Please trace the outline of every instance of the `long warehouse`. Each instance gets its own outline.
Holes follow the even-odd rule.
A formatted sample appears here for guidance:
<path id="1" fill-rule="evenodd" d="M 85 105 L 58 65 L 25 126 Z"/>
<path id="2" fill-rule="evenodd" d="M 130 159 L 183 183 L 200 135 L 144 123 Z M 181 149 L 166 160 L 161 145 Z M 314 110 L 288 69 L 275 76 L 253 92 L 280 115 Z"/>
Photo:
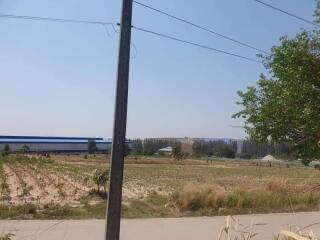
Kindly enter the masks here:
<path id="1" fill-rule="evenodd" d="M 15 152 L 19 151 L 24 145 L 28 146 L 30 152 L 54 152 L 58 153 L 73 152 L 88 152 L 88 141 L 95 141 L 97 148 L 98 152 L 110 152 L 112 141 L 101 138 L 72 137 L 51 137 L 29 136 L 0 136 L 0 151 L 4 149 L 7 144 L 11 150 L 9 151 Z"/>

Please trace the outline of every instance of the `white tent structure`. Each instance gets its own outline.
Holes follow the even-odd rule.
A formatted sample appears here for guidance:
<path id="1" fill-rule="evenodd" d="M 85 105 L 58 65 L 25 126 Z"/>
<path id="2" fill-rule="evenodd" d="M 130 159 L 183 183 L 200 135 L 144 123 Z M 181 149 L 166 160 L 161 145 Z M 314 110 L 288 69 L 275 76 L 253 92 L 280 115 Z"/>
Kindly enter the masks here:
<path id="1" fill-rule="evenodd" d="M 267 161 L 272 162 L 277 161 L 277 160 L 274 156 L 270 155 L 268 155 L 266 156 L 260 160 L 267 162 Z"/>
<path id="2" fill-rule="evenodd" d="M 172 154 L 172 150 L 173 150 L 171 146 L 167 146 L 169 147 L 163 148 L 158 150 L 158 153 L 166 154 L 167 155 L 171 155 Z"/>

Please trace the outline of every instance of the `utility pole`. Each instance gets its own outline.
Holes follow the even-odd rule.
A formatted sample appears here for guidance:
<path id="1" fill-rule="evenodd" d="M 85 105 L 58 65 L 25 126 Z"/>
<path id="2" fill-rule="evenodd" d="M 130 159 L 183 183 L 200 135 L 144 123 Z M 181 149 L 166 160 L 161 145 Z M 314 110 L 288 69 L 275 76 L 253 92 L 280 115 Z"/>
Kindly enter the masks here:
<path id="1" fill-rule="evenodd" d="M 114 120 L 113 139 L 111 155 L 111 163 L 110 182 L 106 214 L 105 240 L 119 240 L 120 234 L 121 204 L 122 200 L 123 171 L 124 167 L 125 139 L 126 135 L 127 113 L 128 95 L 129 71 L 130 55 L 132 12 L 132 8 L 133 0 L 123 0 L 122 4 L 121 23 L 118 63 L 116 94 L 115 111 Z"/>

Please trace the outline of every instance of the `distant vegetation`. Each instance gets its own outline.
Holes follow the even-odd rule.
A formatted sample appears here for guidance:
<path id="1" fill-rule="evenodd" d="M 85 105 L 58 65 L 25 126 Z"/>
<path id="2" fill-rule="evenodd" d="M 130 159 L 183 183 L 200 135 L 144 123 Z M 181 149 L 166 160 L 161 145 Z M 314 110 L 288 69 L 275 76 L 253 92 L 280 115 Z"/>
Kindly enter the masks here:
<path id="1" fill-rule="evenodd" d="M 21 153 L 26 153 L 30 151 L 30 150 L 29 146 L 28 146 L 24 144 L 19 150 L 18 152 Z"/>
<path id="2" fill-rule="evenodd" d="M 198 140 L 193 143 L 192 147 L 193 151 L 193 155 L 198 157 L 205 156 L 212 156 L 228 158 L 235 158 L 236 150 L 237 152 L 237 147 L 236 142 L 227 143 L 223 141 L 210 141 Z"/>
<path id="3" fill-rule="evenodd" d="M 240 100 L 239 104 L 244 108 L 233 116 L 236 118 L 244 118 L 246 122 L 245 126 L 247 132 L 254 141 L 261 142 L 269 141 L 274 142 L 285 142 L 290 144 L 293 153 L 307 165 L 314 159 L 320 157 L 320 123 L 319 119 L 320 113 L 320 30 L 316 29 L 312 31 L 304 30 L 291 39 L 285 36 L 280 39 L 280 45 L 272 47 L 270 55 L 262 56 L 266 70 L 270 73 L 268 76 L 261 74 L 260 79 L 256 86 L 249 86 L 246 91 L 239 91 Z M 320 19 L 320 3 L 319 0 L 315 16 L 318 23 Z"/>
<path id="4" fill-rule="evenodd" d="M 172 155 L 175 160 L 182 160 L 184 156 L 183 155 L 181 148 L 181 143 L 178 142 L 176 143 L 172 146 Z"/>
<path id="5" fill-rule="evenodd" d="M 153 155 L 158 152 L 159 149 L 164 148 L 170 146 L 174 146 L 179 143 L 177 140 L 173 139 L 158 139 L 154 138 L 156 139 L 143 139 L 145 140 L 137 139 L 132 141 L 132 149 L 131 154 L 136 155 L 144 155 L 149 156 Z"/>
<path id="6" fill-rule="evenodd" d="M 4 157 L 8 155 L 9 155 L 10 151 L 10 146 L 7 144 L 6 144 L 1 152 L 1 156 Z"/>
<path id="7" fill-rule="evenodd" d="M 175 159 L 184 159 L 188 157 L 198 158 L 199 157 L 209 157 L 213 156 L 227 158 L 240 158 L 247 159 L 263 157 L 269 154 L 287 159 L 293 158 L 290 154 L 290 146 L 285 143 L 278 143 L 266 142 L 260 143 L 250 140 L 243 140 L 242 149 L 240 149 L 241 154 L 237 155 L 238 150 L 236 141 L 210 140 L 210 141 L 198 139 L 193 141 L 188 152 L 185 149 L 185 144 L 175 139 L 137 139 L 132 141 L 132 146 L 130 152 L 133 155 L 140 155 L 151 156 L 156 155 L 159 149 L 171 146 L 173 149 L 172 157 Z"/>
<path id="8" fill-rule="evenodd" d="M 88 150 L 89 154 L 93 154 L 97 152 L 98 150 L 96 142 L 93 140 L 89 140 L 88 143 Z"/>

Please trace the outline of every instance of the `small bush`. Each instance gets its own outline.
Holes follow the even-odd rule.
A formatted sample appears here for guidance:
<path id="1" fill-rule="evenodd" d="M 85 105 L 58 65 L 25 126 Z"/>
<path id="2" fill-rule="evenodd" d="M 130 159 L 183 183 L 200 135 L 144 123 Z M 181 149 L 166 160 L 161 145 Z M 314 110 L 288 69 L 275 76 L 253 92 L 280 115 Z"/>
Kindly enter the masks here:
<path id="1" fill-rule="evenodd" d="M 95 169 L 93 175 L 93 182 L 96 184 L 98 192 L 100 192 L 100 188 L 103 187 L 104 189 L 105 194 L 106 192 L 107 183 L 109 180 L 109 171 L 108 169 L 104 170 L 99 169 Z"/>
<path id="2" fill-rule="evenodd" d="M 218 193 L 209 188 L 198 188 L 192 185 L 187 185 L 181 193 L 177 192 L 173 194 L 173 200 L 180 210 L 181 211 L 196 211 L 205 208 L 215 208 L 213 209 L 219 208 L 222 202 L 221 200 L 224 198 L 224 195 Z"/>

